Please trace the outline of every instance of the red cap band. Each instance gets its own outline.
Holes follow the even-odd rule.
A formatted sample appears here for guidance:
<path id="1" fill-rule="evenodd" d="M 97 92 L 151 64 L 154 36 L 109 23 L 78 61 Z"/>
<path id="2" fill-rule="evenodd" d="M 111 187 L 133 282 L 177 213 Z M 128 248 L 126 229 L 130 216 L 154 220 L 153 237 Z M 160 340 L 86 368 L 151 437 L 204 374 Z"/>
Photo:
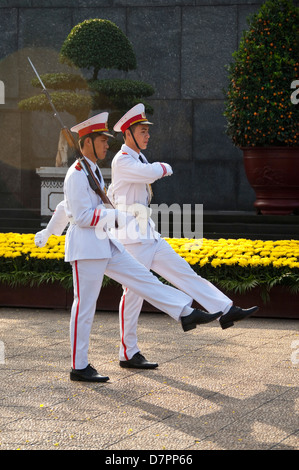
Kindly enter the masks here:
<path id="1" fill-rule="evenodd" d="M 122 133 L 123 133 L 132 125 L 139 122 L 147 121 L 147 118 L 140 114 L 131 118 L 127 121 L 125 122 L 121 128 Z"/>
<path id="2" fill-rule="evenodd" d="M 93 132 L 107 132 L 108 130 L 108 129 L 104 123 L 99 123 L 101 124 L 96 124 L 83 128 L 78 131 L 79 137 L 80 138 L 84 136 Z"/>

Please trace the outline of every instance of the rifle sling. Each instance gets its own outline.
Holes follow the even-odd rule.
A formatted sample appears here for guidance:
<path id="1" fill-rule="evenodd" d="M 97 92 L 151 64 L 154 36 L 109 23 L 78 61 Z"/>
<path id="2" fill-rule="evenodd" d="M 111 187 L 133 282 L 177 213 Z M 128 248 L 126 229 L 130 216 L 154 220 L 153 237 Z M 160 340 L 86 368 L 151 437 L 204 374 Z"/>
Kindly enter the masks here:
<path id="1" fill-rule="evenodd" d="M 87 176 L 90 186 L 101 198 L 104 204 L 113 207 L 109 199 L 102 188 L 101 187 L 98 181 L 94 175 L 91 169 L 89 164 L 84 157 L 79 157 L 79 162 L 84 165 L 87 171 Z"/>

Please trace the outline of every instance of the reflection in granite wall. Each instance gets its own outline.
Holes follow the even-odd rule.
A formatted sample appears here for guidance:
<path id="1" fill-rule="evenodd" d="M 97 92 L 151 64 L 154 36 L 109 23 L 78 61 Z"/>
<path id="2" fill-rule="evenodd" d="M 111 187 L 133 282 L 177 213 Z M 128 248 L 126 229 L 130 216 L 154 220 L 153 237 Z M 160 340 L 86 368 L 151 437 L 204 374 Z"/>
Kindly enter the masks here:
<path id="1" fill-rule="evenodd" d="M 1 139 L 0 162 L 0 210 L 25 209 L 38 210 L 40 206 L 40 182 L 35 169 L 44 166 L 54 166 L 60 126 L 50 113 L 20 113 L 17 104 L 19 100 L 37 93 L 30 83 L 33 75 L 26 56 L 30 56 L 40 73 L 69 70 L 58 62 L 58 55 L 61 45 L 73 26 L 85 19 L 96 18 L 110 19 L 120 27 L 132 43 L 136 54 L 138 67 L 136 71 L 130 72 L 125 77 L 144 81 L 155 87 L 155 94 L 149 100 L 154 108 L 153 123 L 150 145 L 146 153 L 149 159 L 169 162 L 174 167 L 174 175 L 154 184 L 155 202 L 203 204 L 205 210 L 252 210 L 254 195 L 247 182 L 243 167 L 241 152 L 235 148 L 225 134 L 224 103 L 223 90 L 227 82 L 225 66 L 230 62 L 233 51 L 237 48 L 243 29 L 247 27 L 246 17 L 257 10 L 262 2 L 249 0 L 152 0 L 54 0 L 2 0 L 0 6 L 0 80 L 5 84 L 5 104 L 0 105 L 0 135 Z M 124 77 L 124 73 L 104 71 L 100 77 Z M 73 117 L 64 114 L 63 118 L 68 126 L 73 125 Z"/>

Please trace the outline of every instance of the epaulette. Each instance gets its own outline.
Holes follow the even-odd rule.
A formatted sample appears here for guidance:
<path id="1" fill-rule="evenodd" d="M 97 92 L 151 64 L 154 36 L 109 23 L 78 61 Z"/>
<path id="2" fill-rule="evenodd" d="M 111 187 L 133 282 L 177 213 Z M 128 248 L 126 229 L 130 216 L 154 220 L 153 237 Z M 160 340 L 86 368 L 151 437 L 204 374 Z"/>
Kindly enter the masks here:
<path id="1" fill-rule="evenodd" d="M 83 170 L 82 169 L 82 167 L 79 161 L 78 161 L 75 166 L 75 169 L 79 171 Z"/>
<path id="2" fill-rule="evenodd" d="M 122 155 L 128 155 L 128 153 L 124 152 L 122 152 Z"/>

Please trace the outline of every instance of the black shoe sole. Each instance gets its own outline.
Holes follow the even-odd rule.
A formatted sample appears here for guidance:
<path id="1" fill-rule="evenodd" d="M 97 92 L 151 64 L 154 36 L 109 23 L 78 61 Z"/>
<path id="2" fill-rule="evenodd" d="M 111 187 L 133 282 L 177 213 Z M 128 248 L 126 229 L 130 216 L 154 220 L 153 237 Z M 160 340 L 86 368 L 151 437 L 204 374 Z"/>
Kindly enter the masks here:
<path id="1" fill-rule="evenodd" d="M 183 331 L 186 332 L 196 328 L 197 324 L 195 323 L 190 323 L 192 324 L 184 325 L 182 324 Z"/>
<path id="2" fill-rule="evenodd" d="M 89 378 L 91 379 L 81 377 L 77 375 L 72 374 L 71 376 L 70 374 L 70 379 L 71 381 L 75 381 L 95 383 L 103 383 L 108 381 L 109 379 L 109 377 L 102 377 L 104 378 L 95 379 Z"/>
<path id="3" fill-rule="evenodd" d="M 126 364 L 126 361 L 123 361 L 119 363 L 120 367 L 124 368 L 139 369 L 154 369 L 158 367 L 158 364 L 155 364 L 151 366 L 143 365 L 137 366 L 139 365 L 134 365 Z"/>
<path id="4" fill-rule="evenodd" d="M 228 328 L 234 325 L 234 322 L 233 321 L 225 322 L 221 322 L 221 319 L 220 322 L 221 327 L 223 330 Z"/>

